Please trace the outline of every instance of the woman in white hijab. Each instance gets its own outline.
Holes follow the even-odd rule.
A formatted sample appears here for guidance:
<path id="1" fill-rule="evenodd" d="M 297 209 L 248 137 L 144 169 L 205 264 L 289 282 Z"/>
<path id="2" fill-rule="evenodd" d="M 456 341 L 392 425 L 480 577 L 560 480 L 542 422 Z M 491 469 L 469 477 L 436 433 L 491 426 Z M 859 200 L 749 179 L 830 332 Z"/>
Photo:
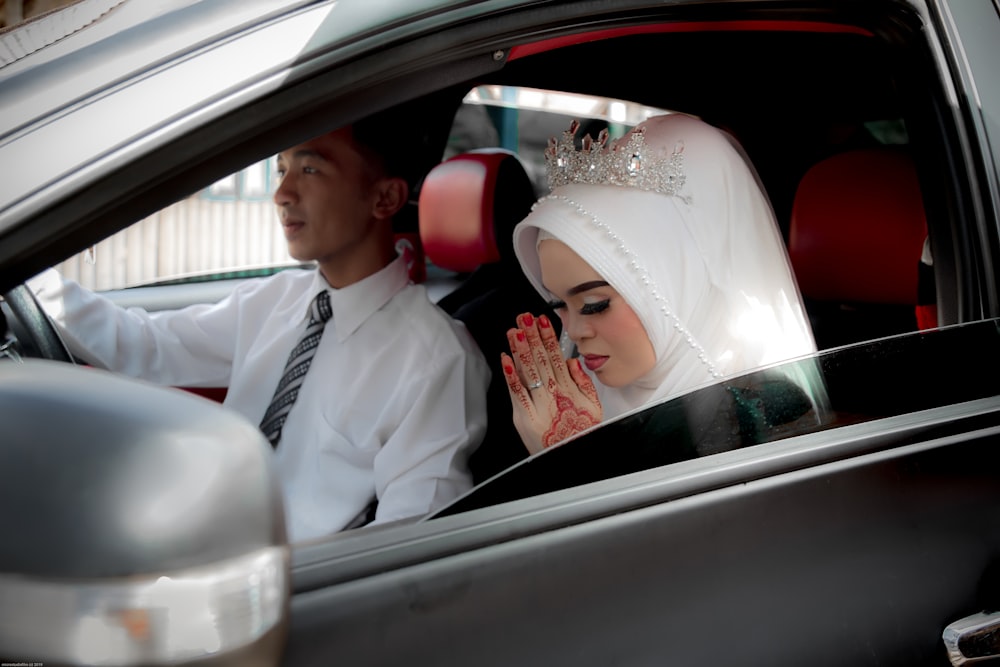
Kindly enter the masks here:
<path id="1" fill-rule="evenodd" d="M 640 407 L 744 371 L 813 352 L 815 346 L 772 209 L 744 152 L 729 135 L 691 116 L 672 114 L 649 118 L 612 146 L 603 132 L 596 142 L 585 136 L 582 151 L 574 148 L 575 123 L 560 141 L 551 140 L 546 156 L 551 194 L 541 199 L 514 231 L 515 250 L 525 274 L 557 312 L 580 357 L 565 360 L 549 320 L 524 314 L 508 333 L 512 355 L 501 358 L 513 405 L 515 426 L 532 454 L 594 425 Z"/>

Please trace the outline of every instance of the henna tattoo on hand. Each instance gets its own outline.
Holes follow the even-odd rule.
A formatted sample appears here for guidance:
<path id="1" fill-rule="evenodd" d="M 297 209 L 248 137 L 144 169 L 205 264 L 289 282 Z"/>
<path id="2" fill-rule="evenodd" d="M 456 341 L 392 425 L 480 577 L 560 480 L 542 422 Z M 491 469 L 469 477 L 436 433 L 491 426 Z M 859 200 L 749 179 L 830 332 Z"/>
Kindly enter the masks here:
<path id="1" fill-rule="evenodd" d="M 545 349 L 551 355 L 558 354 L 559 358 L 562 359 L 562 355 L 558 340 L 554 338 L 543 338 L 542 342 Z"/>
<path id="2" fill-rule="evenodd" d="M 518 351 L 518 356 L 522 365 L 522 369 L 527 373 L 529 368 L 534 370 L 534 360 L 530 349 L 522 351 Z M 529 381 L 533 381 L 534 378 L 528 377 Z"/>
<path id="3" fill-rule="evenodd" d="M 568 362 L 575 365 L 574 381 L 579 389 L 586 397 L 589 400 L 596 405 L 600 405 L 600 401 L 594 384 L 589 375 L 584 371 L 578 358 L 574 358 Z"/>
<path id="4" fill-rule="evenodd" d="M 543 436 L 542 441 L 543 447 L 547 448 L 589 427 L 599 423 L 599 419 L 587 410 L 576 406 L 570 398 L 557 390 L 554 394 L 557 412 L 550 427 Z"/>
<path id="5" fill-rule="evenodd" d="M 517 396 L 518 401 L 525 412 L 529 412 L 531 408 L 530 399 L 522 391 L 522 386 L 519 379 L 516 375 L 514 366 L 506 361 L 503 361 L 503 369 L 508 377 L 508 384 L 513 394 Z"/>

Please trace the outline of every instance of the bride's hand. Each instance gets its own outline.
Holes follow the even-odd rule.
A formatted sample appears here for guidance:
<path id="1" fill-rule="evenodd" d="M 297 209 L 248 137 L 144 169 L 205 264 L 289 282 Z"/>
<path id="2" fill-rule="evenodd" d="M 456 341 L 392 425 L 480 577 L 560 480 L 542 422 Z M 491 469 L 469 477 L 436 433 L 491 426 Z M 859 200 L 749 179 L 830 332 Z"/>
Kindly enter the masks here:
<path id="1" fill-rule="evenodd" d="M 548 318 L 544 315 L 536 319 L 528 312 L 517 317 L 518 328 L 512 328 L 507 333 L 512 355 L 502 354 L 501 361 L 512 403 L 514 424 L 526 447 L 533 454 L 601 422 L 602 410 L 593 381 L 583 370 L 578 359 L 563 359 L 557 337 Z"/>

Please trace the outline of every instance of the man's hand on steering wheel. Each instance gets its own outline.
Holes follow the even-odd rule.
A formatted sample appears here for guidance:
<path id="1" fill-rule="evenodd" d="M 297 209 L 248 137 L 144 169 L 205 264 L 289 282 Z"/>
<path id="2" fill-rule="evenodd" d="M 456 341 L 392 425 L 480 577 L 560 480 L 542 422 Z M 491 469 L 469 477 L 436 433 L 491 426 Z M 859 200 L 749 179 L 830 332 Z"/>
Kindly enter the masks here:
<path id="1" fill-rule="evenodd" d="M 41 358 L 72 363 L 76 363 L 55 326 L 41 307 L 32 292 L 26 285 L 22 284 L 3 294 L 3 299 L 7 306 L 7 314 L 13 316 L 15 323 L 9 323 L 8 329 L 16 331 L 26 340 L 21 342 L 37 350 Z"/>

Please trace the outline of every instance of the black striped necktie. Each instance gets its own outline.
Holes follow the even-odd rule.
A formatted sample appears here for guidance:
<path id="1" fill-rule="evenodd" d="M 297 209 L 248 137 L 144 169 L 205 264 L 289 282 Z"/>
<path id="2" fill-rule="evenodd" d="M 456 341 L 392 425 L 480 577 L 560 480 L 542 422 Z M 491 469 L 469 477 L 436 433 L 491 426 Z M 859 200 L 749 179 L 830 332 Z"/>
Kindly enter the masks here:
<path id="1" fill-rule="evenodd" d="M 281 437 L 282 428 L 293 405 L 320 341 L 326 323 L 332 316 L 329 293 L 325 290 L 316 296 L 310 304 L 310 318 L 304 333 L 290 354 L 281 378 L 277 386 L 273 397 L 261 421 L 260 429 L 275 448 Z"/>

